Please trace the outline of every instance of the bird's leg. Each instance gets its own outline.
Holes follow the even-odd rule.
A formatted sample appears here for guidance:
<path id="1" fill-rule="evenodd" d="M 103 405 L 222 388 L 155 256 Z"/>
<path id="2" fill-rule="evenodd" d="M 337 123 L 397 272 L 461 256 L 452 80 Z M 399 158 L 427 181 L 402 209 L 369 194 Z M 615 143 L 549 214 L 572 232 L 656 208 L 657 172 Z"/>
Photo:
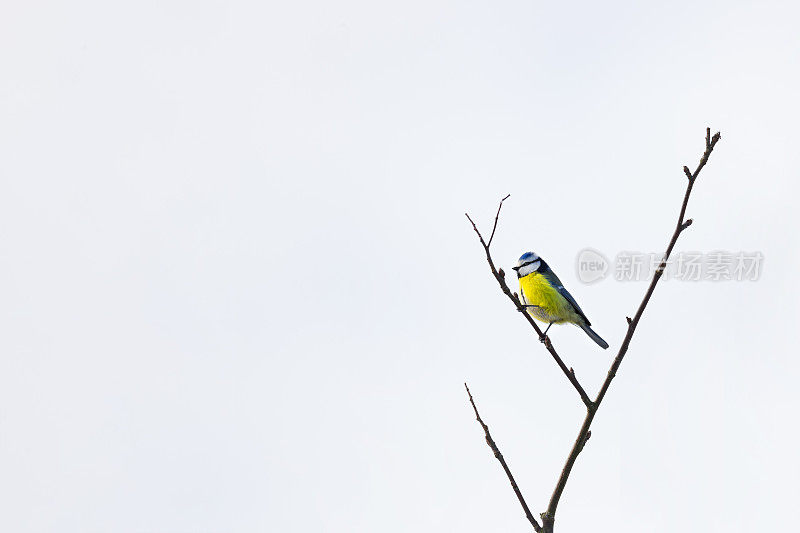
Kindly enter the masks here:
<path id="1" fill-rule="evenodd" d="M 554 322 L 550 322 L 549 324 L 542 334 L 542 335 L 539 340 L 540 340 L 540 342 L 544 343 L 547 341 L 548 337 L 546 336 L 547 332 L 552 325 L 553 323 Z"/>

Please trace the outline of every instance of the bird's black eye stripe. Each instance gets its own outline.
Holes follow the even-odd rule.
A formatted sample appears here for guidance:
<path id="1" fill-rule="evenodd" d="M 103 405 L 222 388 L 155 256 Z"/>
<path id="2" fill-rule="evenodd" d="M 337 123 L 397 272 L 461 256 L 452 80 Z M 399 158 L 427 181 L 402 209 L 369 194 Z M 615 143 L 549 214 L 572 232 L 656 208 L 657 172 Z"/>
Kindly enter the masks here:
<path id="1" fill-rule="evenodd" d="M 538 260 L 533 260 L 535 261 L 530 261 L 523 264 L 519 266 L 515 267 L 513 267 L 513 270 L 518 270 L 533 263 L 537 261 Z"/>

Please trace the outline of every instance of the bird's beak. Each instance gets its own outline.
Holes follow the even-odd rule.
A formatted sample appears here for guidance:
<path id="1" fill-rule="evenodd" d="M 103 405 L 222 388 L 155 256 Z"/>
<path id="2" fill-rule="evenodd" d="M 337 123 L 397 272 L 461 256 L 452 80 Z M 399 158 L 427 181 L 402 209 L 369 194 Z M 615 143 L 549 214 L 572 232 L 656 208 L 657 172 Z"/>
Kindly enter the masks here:
<path id="1" fill-rule="evenodd" d="M 517 271 L 522 267 L 516 266 L 511 268 L 513 269 L 511 270 Z"/>

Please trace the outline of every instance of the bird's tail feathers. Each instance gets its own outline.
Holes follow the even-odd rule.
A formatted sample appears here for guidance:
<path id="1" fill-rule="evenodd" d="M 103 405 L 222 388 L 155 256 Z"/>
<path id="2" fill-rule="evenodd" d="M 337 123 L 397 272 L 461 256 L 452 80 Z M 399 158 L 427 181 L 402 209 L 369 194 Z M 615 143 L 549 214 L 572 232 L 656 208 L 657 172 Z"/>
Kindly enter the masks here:
<path id="1" fill-rule="evenodd" d="M 578 324 L 587 334 L 592 340 L 598 344 L 601 348 L 606 349 L 609 347 L 608 343 L 601 338 L 598 334 L 591 329 L 591 327 L 585 324 Z"/>

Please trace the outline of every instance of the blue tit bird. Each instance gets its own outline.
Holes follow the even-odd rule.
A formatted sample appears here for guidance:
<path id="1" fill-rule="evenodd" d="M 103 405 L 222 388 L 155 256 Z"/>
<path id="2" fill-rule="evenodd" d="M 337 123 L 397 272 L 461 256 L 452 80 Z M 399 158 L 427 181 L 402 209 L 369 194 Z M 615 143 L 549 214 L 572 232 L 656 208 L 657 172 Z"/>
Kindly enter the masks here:
<path id="1" fill-rule="evenodd" d="M 592 330 L 590 322 L 570 293 L 564 288 L 562 283 L 545 261 L 533 252 L 527 252 L 521 256 L 517 264 L 513 269 L 517 272 L 523 304 L 531 316 L 548 324 L 545 334 L 552 324 L 572 323 L 583 329 L 591 339 L 604 349 L 610 347 L 597 333 Z"/>

